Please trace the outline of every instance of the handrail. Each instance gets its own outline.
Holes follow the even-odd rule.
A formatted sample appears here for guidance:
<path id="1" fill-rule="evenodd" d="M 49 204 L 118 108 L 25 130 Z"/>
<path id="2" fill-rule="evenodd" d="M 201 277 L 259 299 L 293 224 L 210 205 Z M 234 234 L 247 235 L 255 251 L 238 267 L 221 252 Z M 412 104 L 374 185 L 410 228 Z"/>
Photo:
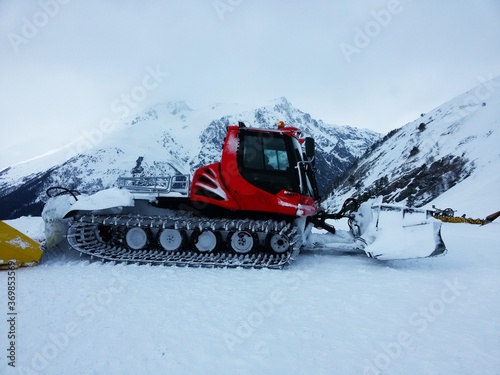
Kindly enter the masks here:
<path id="1" fill-rule="evenodd" d="M 172 176 L 159 176 L 137 177 L 119 177 L 117 182 L 120 188 L 124 188 L 133 193 L 154 194 L 159 195 L 157 196 L 168 194 L 174 192 L 187 196 L 189 194 L 190 182 L 190 175 L 174 175 Z"/>

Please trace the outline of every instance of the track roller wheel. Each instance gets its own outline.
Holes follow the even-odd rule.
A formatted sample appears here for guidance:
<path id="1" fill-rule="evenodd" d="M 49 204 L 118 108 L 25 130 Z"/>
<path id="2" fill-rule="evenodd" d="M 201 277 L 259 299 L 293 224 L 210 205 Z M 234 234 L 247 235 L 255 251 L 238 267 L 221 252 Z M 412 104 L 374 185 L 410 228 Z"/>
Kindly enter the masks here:
<path id="1" fill-rule="evenodd" d="M 266 239 L 266 247 L 270 249 L 274 252 L 280 254 L 286 252 L 290 247 L 290 242 L 289 238 L 285 235 L 284 235 L 277 233 L 269 233 Z"/>
<path id="2" fill-rule="evenodd" d="M 147 245 L 148 241 L 148 234 L 145 229 L 138 227 L 134 227 L 129 229 L 126 233 L 125 240 L 128 247 L 133 250 L 141 250 Z"/>
<path id="3" fill-rule="evenodd" d="M 191 234 L 191 239 L 196 249 L 201 252 L 210 252 L 216 249 L 220 243 L 220 234 L 208 229 L 201 231 L 197 230 L 193 231 L 192 236 Z"/>
<path id="4" fill-rule="evenodd" d="M 255 236 L 250 232 L 237 230 L 239 231 L 232 231 L 228 236 L 228 243 L 231 249 L 237 253 L 242 254 L 246 254 L 252 251 L 255 247 L 257 240 L 256 242 Z"/>
<path id="5" fill-rule="evenodd" d="M 185 234 L 179 230 L 175 229 L 164 229 L 159 233 L 158 241 L 162 248 L 167 251 L 175 251 L 181 248 L 185 240 Z"/>

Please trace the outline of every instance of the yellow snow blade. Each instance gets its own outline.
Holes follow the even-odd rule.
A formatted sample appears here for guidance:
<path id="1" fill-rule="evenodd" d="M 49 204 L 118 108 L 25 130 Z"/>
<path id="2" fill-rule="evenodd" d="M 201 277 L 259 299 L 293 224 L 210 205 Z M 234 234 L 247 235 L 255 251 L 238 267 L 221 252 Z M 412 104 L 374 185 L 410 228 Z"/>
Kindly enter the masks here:
<path id="1" fill-rule="evenodd" d="M 40 244 L 12 227 L 1 221 L 0 222 L 0 269 L 3 269 L 11 267 L 16 268 L 22 266 L 32 266 L 38 263 L 43 253 L 43 251 Z"/>

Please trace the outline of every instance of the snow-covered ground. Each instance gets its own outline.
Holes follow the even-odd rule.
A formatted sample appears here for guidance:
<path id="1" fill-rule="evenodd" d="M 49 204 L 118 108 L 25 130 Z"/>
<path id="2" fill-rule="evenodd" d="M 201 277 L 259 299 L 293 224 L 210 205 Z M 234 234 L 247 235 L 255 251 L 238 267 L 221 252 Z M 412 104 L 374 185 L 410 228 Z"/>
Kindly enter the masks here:
<path id="1" fill-rule="evenodd" d="M 442 233 L 449 250 L 447 256 L 429 259 L 385 262 L 371 260 L 363 255 L 301 255 L 289 268 L 282 270 L 206 269 L 90 263 L 71 254 L 45 253 L 41 264 L 31 269 L 19 269 L 15 272 L 17 309 L 16 368 L 8 366 L 7 303 L 3 302 L 0 336 L 2 374 L 353 374 L 500 374 L 500 251 L 500 222 L 482 227 L 468 224 L 444 224 Z M 43 237 L 40 218 L 25 218 L 9 222 L 38 239 Z M 0 300 L 7 301 L 7 271 L 0 274 Z M 485 215 L 493 210 L 485 204 Z"/>

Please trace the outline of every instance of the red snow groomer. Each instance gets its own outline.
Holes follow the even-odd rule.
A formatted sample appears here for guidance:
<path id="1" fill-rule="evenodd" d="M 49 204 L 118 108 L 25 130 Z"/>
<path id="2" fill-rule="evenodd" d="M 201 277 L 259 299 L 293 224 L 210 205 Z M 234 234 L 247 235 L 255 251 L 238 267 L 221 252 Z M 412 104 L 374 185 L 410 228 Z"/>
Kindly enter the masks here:
<path id="1" fill-rule="evenodd" d="M 312 251 L 332 250 L 345 251 L 364 251 L 369 257 L 381 259 L 401 259 L 442 255 L 446 250 L 440 234 L 441 223 L 432 218 L 428 210 L 383 204 L 374 200 L 360 204 L 354 199 L 348 199 L 338 213 L 328 213 L 321 208 L 315 175 L 314 140 L 310 138 L 303 138 L 298 128 L 281 125 L 275 130 L 250 128 L 239 122 L 239 125 L 228 126 L 220 161 L 198 168 L 192 177 L 185 175 L 157 177 L 124 177 L 119 179 L 119 188 L 106 189 L 90 196 L 75 196 L 75 200 L 61 195 L 49 199 L 44 211 L 48 246 L 66 244 L 81 253 L 103 260 L 185 266 L 272 268 L 281 268 L 297 257 L 301 249 Z M 347 218 L 350 230 L 336 230 L 330 221 Z M 67 234 L 62 239 L 61 234 L 66 226 Z M 314 226 L 321 231 L 311 231 Z"/>

